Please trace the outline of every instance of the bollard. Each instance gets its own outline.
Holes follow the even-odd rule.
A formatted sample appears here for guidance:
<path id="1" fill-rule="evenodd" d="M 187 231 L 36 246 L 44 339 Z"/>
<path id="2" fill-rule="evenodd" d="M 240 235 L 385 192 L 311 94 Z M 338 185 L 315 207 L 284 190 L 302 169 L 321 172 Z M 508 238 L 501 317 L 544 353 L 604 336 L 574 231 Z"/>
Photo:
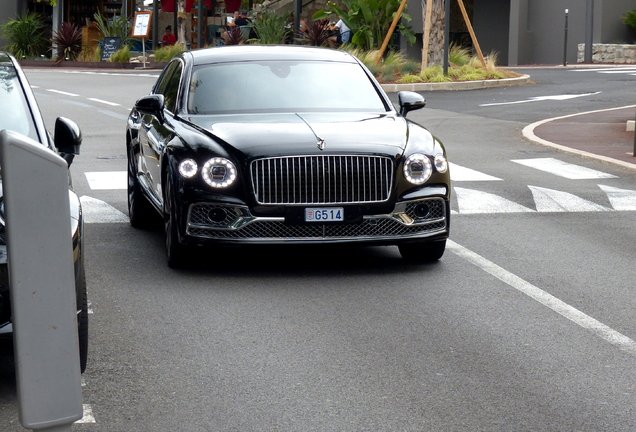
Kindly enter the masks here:
<path id="1" fill-rule="evenodd" d="M 564 40 L 564 49 L 563 66 L 567 66 L 567 51 L 568 31 L 568 16 L 569 10 L 565 8 L 565 19 Z"/>
<path id="2" fill-rule="evenodd" d="M 70 432 L 72 423 L 82 418 L 83 413 L 82 402 L 74 270 L 73 264 L 68 182 L 68 165 L 65 160 L 41 144 L 12 131 L 4 130 L 0 132 L 0 163 L 2 174 L 7 241 L 10 295 L 11 299 L 20 423 L 26 428 L 49 432 Z"/>

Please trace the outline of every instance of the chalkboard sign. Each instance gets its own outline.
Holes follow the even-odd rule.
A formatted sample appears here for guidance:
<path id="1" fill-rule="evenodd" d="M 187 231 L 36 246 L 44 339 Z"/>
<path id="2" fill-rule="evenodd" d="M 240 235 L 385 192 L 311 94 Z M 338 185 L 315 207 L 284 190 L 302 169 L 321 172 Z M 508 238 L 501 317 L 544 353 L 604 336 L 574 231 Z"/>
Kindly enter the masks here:
<path id="1" fill-rule="evenodd" d="M 107 61 L 116 51 L 120 49 L 121 43 L 121 37 L 110 37 L 102 39 L 102 50 L 101 61 Z"/>

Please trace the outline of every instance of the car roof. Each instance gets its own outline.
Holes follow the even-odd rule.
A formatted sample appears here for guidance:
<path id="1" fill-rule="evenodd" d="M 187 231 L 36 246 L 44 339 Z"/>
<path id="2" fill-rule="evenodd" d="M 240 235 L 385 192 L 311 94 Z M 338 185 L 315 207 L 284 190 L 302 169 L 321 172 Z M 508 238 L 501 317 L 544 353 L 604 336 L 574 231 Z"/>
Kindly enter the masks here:
<path id="1" fill-rule="evenodd" d="M 233 46 L 226 46 L 190 51 L 189 52 L 195 65 L 203 64 L 242 61 L 267 61 L 276 60 L 333 61 L 353 63 L 357 63 L 357 60 L 351 55 L 344 51 L 325 48 L 309 47 L 290 45 L 273 46 L 271 45 L 237 45 Z"/>

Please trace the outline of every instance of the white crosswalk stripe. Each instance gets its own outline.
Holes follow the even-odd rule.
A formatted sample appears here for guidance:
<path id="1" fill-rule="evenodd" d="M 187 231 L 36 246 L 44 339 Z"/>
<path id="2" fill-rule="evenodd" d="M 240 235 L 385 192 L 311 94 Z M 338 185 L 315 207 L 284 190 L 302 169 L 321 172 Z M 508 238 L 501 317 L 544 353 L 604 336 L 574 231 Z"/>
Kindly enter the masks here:
<path id="1" fill-rule="evenodd" d="M 130 218 L 126 215 L 109 204 L 103 201 L 87 196 L 83 196 L 79 198 L 82 205 L 82 212 L 85 223 L 128 223 Z"/>
<path id="2" fill-rule="evenodd" d="M 459 210 L 459 214 L 476 214 L 505 213 L 532 212 L 533 210 L 494 194 L 475 190 L 458 187 L 454 187 L 457 198 Z"/>
<path id="3" fill-rule="evenodd" d="M 94 190 L 104 190 L 127 189 L 127 175 L 126 171 L 114 171 L 112 172 L 86 172 L 85 175 L 91 189 Z"/>
<path id="4" fill-rule="evenodd" d="M 636 210 L 636 191 L 632 190 L 622 189 L 614 187 L 603 185 L 598 185 L 607 195 L 613 208 L 619 211 L 623 211 Z"/>
<path id="5" fill-rule="evenodd" d="M 513 160 L 511 161 L 534 169 L 569 179 L 578 179 L 576 180 L 587 179 L 616 178 L 616 176 L 591 169 L 562 161 L 552 158 L 537 158 L 533 159 L 523 159 Z"/>
<path id="6" fill-rule="evenodd" d="M 570 193 L 533 186 L 528 186 L 532 192 L 536 207 L 538 212 L 581 212 L 606 211 L 610 209 L 595 203 L 588 201 Z"/>
<path id="7" fill-rule="evenodd" d="M 475 170 L 458 165 L 453 163 L 449 163 L 449 169 L 452 181 L 456 182 L 461 181 L 501 181 L 501 179 Z"/>

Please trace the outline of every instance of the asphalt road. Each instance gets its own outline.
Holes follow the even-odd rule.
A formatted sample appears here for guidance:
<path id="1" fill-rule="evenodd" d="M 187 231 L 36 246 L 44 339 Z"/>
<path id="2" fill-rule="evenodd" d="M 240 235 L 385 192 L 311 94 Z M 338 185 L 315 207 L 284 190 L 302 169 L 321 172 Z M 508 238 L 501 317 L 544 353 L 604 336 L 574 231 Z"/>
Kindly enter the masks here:
<path id="1" fill-rule="evenodd" d="M 416 266 L 403 263 L 395 247 L 256 247 L 221 250 L 196 262 L 190 269 L 175 271 L 165 266 L 162 232 L 135 230 L 125 223 L 126 195 L 119 182 L 125 169 L 124 128 L 129 107 L 149 90 L 155 78 L 144 74 L 103 74 L 29 70 L 28 75 L 50 126 L 58 114 L 77 120 L 85 136 L 82 152 L 72 166 L 76 189 L 92 219 L 86 225 L 87 271 L 91 309 L 89 366 L 84 376 L 85 419 L 73 427 L 77 431 L 626 431 L 636 430 L 636 331 L 633 257 L 636 253 L 635 205 L 629 198 L 636 189 L 636 172 L 532 144 L 521 137 L 521 129 L 531 122 L 554 116 L 633 104 L 636 76 L 555 69 L 532 69 L 534 84 L 527 87 L 427 94 L 428 108 L 408 115 L 428 128 L 445 143 L 455 172 L 451 244 L 439 264 Z M 9 354 L 4 355 L 0 375 L 0 423 L 6 431 L 20 430 Z M 555 174 L 565 169 L 584 174 L 568 178 Z M 580 97 L 544 99 L 564 95 Z"/>

